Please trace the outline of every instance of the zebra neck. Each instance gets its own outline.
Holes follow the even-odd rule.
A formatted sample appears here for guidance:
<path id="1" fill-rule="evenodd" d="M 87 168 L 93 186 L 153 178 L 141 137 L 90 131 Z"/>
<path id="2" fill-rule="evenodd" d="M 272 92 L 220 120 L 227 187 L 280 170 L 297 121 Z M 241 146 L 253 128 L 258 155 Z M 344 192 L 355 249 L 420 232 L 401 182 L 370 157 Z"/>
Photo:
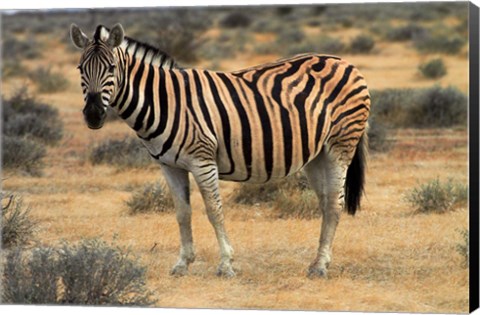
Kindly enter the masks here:
<path id="1" fill-rule="evenodd" d="M 112 99 L 111 107 L 116 110 L 118 115 L 125 120 L 130 127 L 137 131 L 137 121 L 133 116 L 131 112 L 134 107 L 140 107 L 144 105 L 140 100 L 144 100 L 143 95 L 145 91 L 145 82 L 141 80 L 143 73 L 154 68 L 159 69 L 169 69 L 178 68 L 174 59 L 164 52 L 147 44 L 142 43 L 127 37 L 126 36 L 123 42 L 116 51 L 119 73 L 117 79 L 117 87 L 115 95 Z"/>

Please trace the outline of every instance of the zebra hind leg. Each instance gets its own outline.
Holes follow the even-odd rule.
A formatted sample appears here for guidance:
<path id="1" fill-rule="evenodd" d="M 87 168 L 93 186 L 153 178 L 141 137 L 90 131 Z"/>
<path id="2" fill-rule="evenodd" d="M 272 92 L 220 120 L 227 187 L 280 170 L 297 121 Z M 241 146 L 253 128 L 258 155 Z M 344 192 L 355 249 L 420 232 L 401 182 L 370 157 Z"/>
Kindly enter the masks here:
<path id="1" fill-rule="evenodd" d="M 201 166 L 196 170 L 192 172 L 198 185 L 205 203 L 208 218 L 214 229 L 220 250 L 221 260 L 217 270 L 217 275 L 228 278 L 236 276 L 232 266 L 234 252 L 226 232 L 224 224 L 224 216 L 219 192 L 218 175 L 218 171 L 216 166 L 212 164 L 208 164 L 202 168 Z"/>
<path id="2" fill-rule="evenodd" d="M 192 213 L 189 198 L 189 180 L 187 171 L 170 167 L 162 164 L 162 171 L 172 194 L 176 211 L 176 216 L 179 227 L 181 244 L 180 252 L 178 260 L 171 271 L 171 275 L 179 276 L 183 276 L 187 274 L 189 264 L 193 263 L 195 259 L 195 253 L 193 243 L 191 220 Z"/>
<path id="3" fill-rule="evenodd" d="M 309 267 L 308 272 L 308 277 L 327 277 L 327 269 L 330 263 L 332 255 L 332 245 L 335 233 L 340 217 L 341 212 L 344 206 L 344 186 L 347 167 L 346 163 L 340 163 L 327 153 L 326 147 L 324 147 L 320 155 L 310 162 L 305 168 L 305 172 L 312 188 L 316 193 L 319 199 L 321 209 L 323 213 L 320 236 L 319 245 L 316 257 Z"/>

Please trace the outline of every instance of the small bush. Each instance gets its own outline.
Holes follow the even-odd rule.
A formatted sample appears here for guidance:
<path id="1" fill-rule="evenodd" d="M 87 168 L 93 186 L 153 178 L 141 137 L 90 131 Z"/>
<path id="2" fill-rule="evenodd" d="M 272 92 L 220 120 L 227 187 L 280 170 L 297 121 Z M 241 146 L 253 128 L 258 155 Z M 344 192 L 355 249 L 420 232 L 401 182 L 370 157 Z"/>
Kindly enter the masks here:
<path id="1" fill-rule="evenodd" d="M 134 259 L 130 258 L 130 252 L 98 240 L 84 240 L 78 244 L 72 245 L 65 243 L 60 248 L 43 247 L 35 248 L 28 252 L 14 250 L 7 253 L 3 277 L 3 286 L 2 301 L 6 303 L 23 304 L 57 304 L 80 305 L 120 305 L 141 306 L 153 304 L 152 293 L 145 288 L 145 267 L 139 265 Z"/>
<path id="2" fill-rule="evenodd" d="M 426 32 L 415 36 L 414 40 L 414 44 L 415 48 L 421 52 L 428 53 L 438 53 L 455 54 L 459 53 L 465 44 L 465 40 L 461 37 L 457 35 L 439 34 L 434 34 L 430 32 Z"/>
<path id="3" fill-rule="evenodd" d="M 459 184 L 455 184 L 449 179 L 446 183 L 442 183 L 437 179 L 428 182 L 412 189 L 412 190 L 407 193 L 405 200 L 419 213 L 444 213 L 453 210 L 458 204 L 465 203 L 467 199 L 465 192 L 467 190 L 466 186 Z"/>
<path id="4" fill-rule="evenodd" d="M 460 231 L 461 237 L 462 237 L 462 241 L 458 244 L 456 248 L 458 253 L 461 255 L 464 260 L 465 261 L 463 263 L 465 267 L 469 267 L 469 231 L 466 229 Z"/>
<path id="5" fill-rule="evenodd" d="M 2 242 L 2 248 L 7 249 L 16 246 L 22 246 L 31 242 L 32 238 L 36 231 L 37 222 L 31 217 L 29 208 L 24 206 L 21 198 L 13 194 L 8 194 L 4 192 L 1 192 L 2 206 L 2 218 L 1 222 Z"/>
<path id="6" fill-rule="evenodd" d="M 283 29 L 278 33 L 276 41 L 278 45 L 288 47 L 289 45 L 293 45 L 300 44 L 306 37 L 304 33 L 301 29 L 296 27 L 291 27 L 293 28 L 287 28 Z"/>
<path id="7" fill-rule="evenodd" d="M 39 67 L 31 73 L 31 76 L 37 85 L 39 92 L 44 93 L 49 93 L 58 92 L 63 90 L 69 85 L 68 81 L 62 74 L 57 72 L 53 72 L 50 67 L 44 67 Z"/>
<path id="8" fill-rule="evenodd" d="M 298 189 L 288 190 L 282 189 L 278 194 L 275 200 L 274 205 L 278 212 L 278 217 L 281 218 L 312 219 L 318 218 L 322 215 L 319 207 L 319 201 L 314 191 L 309 189 L 303 190 Z"/>
<path id="9" fill-rule="evenodd" d="M 5 260 L 3 272 L 2 291 L 1 297 L 3 303 L 18 304 L 54 304 L 58 303 L 57 295 L 58 287 L 58 277 L 60 265 L 54 257 L 55 253 L 54 249 L 46 247 L 40 247 L 26 252 L 19 248 L 15 248 L 5 253 Z"/>
<path id="10" fill-rule="evenodd" d="M 2 68 L 2 74 L 3 78 L 7 78 L 23 76 L 27 73 L 26 69 L 18 58 L 10 58 L 2 60 L 3 63 Z"/>
<path id="11" fill-rule="evenodd" d="M 340 39 L 326 36 L 327 37 L 321 37 L 319 40 L 319 46 L 317 51 L 320 53 L 325 54 L 339 54 L 345 51 L 345 45 Z"/>
<path id="12" fill-rule="evenodd" d="M 92 164 L 106 164 L 115 165 L 119 167 L 143 167 L 149 165 L 152 161 L 152 160 L 147 151 L 143 146 L 138 139 L 126 137 L 122 140 L 111 139 L 104 141 L 97 145 L 91 150 L 89 158 Z"/>
<path id="13" fill-rule="evenodd" d="M 369 150 L 379 152 L 384 152 L 390 149 L 392 144 L 388 137 L 390 131 L 385 124 L 380 122 L 373 117 L 369 118 L 368 138 Z"/>
<path id="14" fill-rule="evenodd" d="M 419 66 L 419 69 L 421 73 L 424 77 L 434 79 L 439 78 L 445 75 L 446 75 L 447 71 L 444 63 L 442 59 L 441 58 L 437 58 L 429 61 Z"/>
<path id="15" fill-rule="evenodd" d="M 8 121 L 5 125 L 4 131 L 6 135 L 18 136 L 20 137 L 27 136 L 38 139 L 47 144 L 52 144 L 56 143 L 61 139 L 62 135 L 62 130 L 59 126 L 59 124 L 55 125 L 48 125 L 43 119 L 36 115 L 32 113 L 28 114 L 20 114 L 13 117 Z M 60 123 L 58 120 L 56 122 Z"/>
<path id="16" fill-rule="evenodd" d="M 17 137 L 23 137 L 34 138 L 44 144 L 48 144 L 52 145 L 58 143 L 61 139 L 63 135 L 63 124 L 56 109 L 46 104 L 41 103 L 35 99 L 35 97 L 29 95 L 26 89 L 21 89 L 8 99 L 2 98 L 2 103 L 4 118 L 3 134 L 8 136 Z"/>
<path id="17" fill-rule="evenodd" d="M 251 18 L 247 15 L 241 12 L 233 12 L 228 14 L 219 22 L 219 23 L 221 27 L 226 28 L 244 28 L 248 27 L 251 23 Z"/>
<path id="18" fill-rule="evenodd" d="M 419 94 L 419 90 L 409 89 L 397 89 L 389 88 L 391 89 L 375 90 L 370 91 L 372 107 L 371 106 L 372 116 L 375 116 L 376 120 L 390 127 L 406 127 L 409 125 L 408 114 L 408 107 L 413 106 Z"/>
<path id="19" fill-rule="evenodd" d="M 423 89 L 387 89 L 380 91 L 371 91 L 372 105 L 372 114 L 380 121 L 390 127 L 407 127 L 424 128 L 435 127 L 446 128 L 458 125 L 466 125 L 467 121 L 467 96 L 456 88 L 452 87 L 443 88 L 439 86 L 432 86 L 434 87 Z"/>
<path id="20" fill-rule="evenodd" d="M 436 127 L 445 128 L 460 124 L 467 125 L 467 118 L 468 104 L 467 97 L 455 87 L 451 87 L 443 88 L 439 86 L 435 86 L 425 90 L 417 97 L 416 101 L 409 110 L 408 116 L 411 126 L 418 127 Z"/>
<path id="21" fill-rule="evenodd" d="M 233 197 L 233 201 L 237 203 L 251 205 L 259 203 L 272 203 L 276 198 L 281 190 L 290 190 L 294 189 L 303 190 L 309 189 L 308 179 L 301 173 L 297 173 L 284 179 L 265 183 L 266 184 L 241 184 L 235 195 Z"/>
<path id="22" fill-rule="evenodd" d="M 426 29 L 416 24 L 409 24 L 407 25 L 389 29 L 386 33 L 385 38 L 391 41 L 404 41 L 411 40 L 419 36 L 422 36 L 426 31 Z"/>
<path id="23" fill-rule="evenodd" d="M 350 52 L 356 54 L 365 54 L 371 52 L 375 45 L 375 41 L 374 40 L 371 36 L 365 35 L 358 35 L 357 37 L 353 38 L 350 44 Z"/>
<path id="24" fill-rule="evenodd" d="M 167 188 L 160 182 L 155 182 L 157 183 L 148 184 L 137 190 L 126 203 L 130 210 L 130 214 L 134 214 L 152 212 L 172 212 L 174 209 L 174 205 L 173 200 Z"/>
<path id="25" fill-rule="evenodd" d="M 4 136 L 2 138 L 2 168 L 23 171 L 31 175 L 37 176 L 41 174 L 41 169 L 44 165 L 43 160 L 46 154 L 46 150 L 44 146 L 34 141 L 25 138 L 17 137 Z"/>
<path id="26" fill-rule="evenodd" d="M 32 59 L 41 57 L 42 48 L 40 44 L 35 40 L 35 37 L 31 36 L 23 40 L 19 39 L 15 36 L 7 35 L 2 44 L 2 55 L 5 60 L 17 59 L 21 60 L 26 59 Z"/>

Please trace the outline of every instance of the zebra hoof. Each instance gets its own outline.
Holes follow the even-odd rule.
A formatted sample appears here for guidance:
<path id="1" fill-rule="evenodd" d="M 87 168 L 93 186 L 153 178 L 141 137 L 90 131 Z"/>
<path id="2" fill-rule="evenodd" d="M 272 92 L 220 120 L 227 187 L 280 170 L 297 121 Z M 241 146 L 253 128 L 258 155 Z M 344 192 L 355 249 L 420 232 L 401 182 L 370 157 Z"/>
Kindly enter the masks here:
<path id="1" fill-rule="evenodd" d="M 310 267 L 307 274 L 307 277 L 311 279 L 320 278 L 327 278 L 327 270 L 326 268 L 322 268 L 316 267 L 318 268 L 313 267 Z"/>
<path id="2" fill-rule="evenodd" d="M 219 277 L 226 278 L 232 278 L 236 276 L 236 274 L 231 265 L 222 264 L 218 267 L 216 275 Z"/>
<path id="3" fill-rule="evenodd" d="M 188 274 L 188 267 L 185 265 L 175 265 L 172 269 L 170 273 L 170 275 L 178 277 L 180 277 L 184 276 Z"/>

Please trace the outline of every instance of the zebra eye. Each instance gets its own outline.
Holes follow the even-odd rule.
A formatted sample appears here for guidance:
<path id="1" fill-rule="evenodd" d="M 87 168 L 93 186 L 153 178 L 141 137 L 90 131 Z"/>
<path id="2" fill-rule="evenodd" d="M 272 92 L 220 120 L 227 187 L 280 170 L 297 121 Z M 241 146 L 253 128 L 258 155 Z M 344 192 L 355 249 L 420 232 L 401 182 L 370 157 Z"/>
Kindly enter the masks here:
<path id="1" fill-rule="evenodd" d="M 116 66 L 114 65 L 116 64 L 111 64 L 109 67 L 109 72 L 112 73 L 113 73 Z"/>

